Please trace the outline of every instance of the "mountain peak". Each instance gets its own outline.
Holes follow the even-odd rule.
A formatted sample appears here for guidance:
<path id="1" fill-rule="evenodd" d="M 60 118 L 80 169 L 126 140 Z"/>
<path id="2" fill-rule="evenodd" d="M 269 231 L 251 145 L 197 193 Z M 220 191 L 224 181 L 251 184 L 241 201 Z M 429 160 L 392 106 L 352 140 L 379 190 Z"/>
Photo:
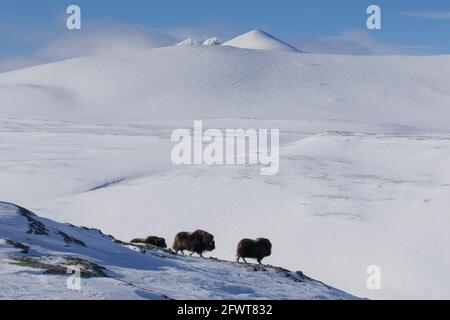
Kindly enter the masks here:
<path id="1" fill-rule="evenodd" d="M 218 37 L 211 37 L 213 38 L 209 38 L 205 40 L 204 39 L 203 45 L 206 46 L 220 45 L 222 44 Z"/>
<path id="2" fill-rule="evenodd" d="M 199 45 L 199 42 L 196 40 L 191 38 L 187 38 L 189 39 L 186 39 L 178 43 L 177 46 L 194 46 Z"/>
<path id="3" fill-rule="evenodd" d="M 256 29 L 251 31 L 237 37 L 223 44 L 227 46 L 231 46 L 248 49 L 268 50 L 273 51 L 298 52 L 300 52 L 299 50 L 291 45 L 280 40 L 261 29 Z"/>

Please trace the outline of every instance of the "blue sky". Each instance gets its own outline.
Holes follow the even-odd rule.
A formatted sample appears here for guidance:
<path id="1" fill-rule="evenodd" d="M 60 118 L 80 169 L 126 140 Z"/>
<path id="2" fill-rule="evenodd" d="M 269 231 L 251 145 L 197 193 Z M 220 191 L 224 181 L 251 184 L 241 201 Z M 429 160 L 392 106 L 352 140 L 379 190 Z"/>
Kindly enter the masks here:
<path id="1" fill-rule="evenodd" d="M 376 1 L 356 0 L 335 1 L 331 0 L 137 0 L 0 0 L 0 58 L 6 63 L 24 64 L 61 58 L 66 58 L 68 50 L 60 50 L 65 46 L 70 46 L 70 39 L 80 42 L 72 55 L 82 55 L 84 47 L 92 48 L 87 53 L 95 52 L 92 43 L 102 44 L 103 39 L 109 39 L 108 45 L 121 39 L 147 42 L 148 46 L 156 45 L 158 41 L 163 44 L 190 36 L 199 38 L 216 35 L 226 39 L 258 27 L 263 29 L 283 40 L 310 51 L 343 53 L 406 54 L 450 54 L 450 0 L 380 0 Z M 83 30 L 69 32 L 65 28 L 66 6 L 76 4 L 82 8 Z M 366 8 L 371 4 L 378 4 L 382 10 L 382 30 L 370 31 L 366 29 Z"/>

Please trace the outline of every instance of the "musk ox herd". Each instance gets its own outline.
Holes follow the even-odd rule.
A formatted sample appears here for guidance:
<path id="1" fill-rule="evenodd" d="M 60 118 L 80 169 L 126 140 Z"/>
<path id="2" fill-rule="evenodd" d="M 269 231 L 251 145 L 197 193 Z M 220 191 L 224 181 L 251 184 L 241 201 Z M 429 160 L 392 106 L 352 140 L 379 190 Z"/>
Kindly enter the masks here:
<path id="1" fill-rule="evenodd" d="M 180 251 L 184 255 L 185 251 L 189 251 L 191 257 L 195 252 L 201 257 L 203 257 L 203 252 L 212 251 L 216 248 L 213 235 L 203 230 L 197 230 L 193 232 L 181 232 L 176 235 L 172 248 L 172 249 L 177 255 Z M 237 246 L 236 261 L 239 262 L 241 258 L 247 264 L 246 258 L 256 259 L 259 264 L 262 264 L 262 259 L 271 255 L 272 245 L 268 239 L 264 238 L 257 238 L 256 240 L 248 239 L 244 239 L 239 242 Z M 167 248 L 167 246 L 164 238 L 154 236 L 150 236 L 146 238 L 139 238 L 131 240 L 131 243 L 136 244 L 147 244 L 162 248 Z"/>

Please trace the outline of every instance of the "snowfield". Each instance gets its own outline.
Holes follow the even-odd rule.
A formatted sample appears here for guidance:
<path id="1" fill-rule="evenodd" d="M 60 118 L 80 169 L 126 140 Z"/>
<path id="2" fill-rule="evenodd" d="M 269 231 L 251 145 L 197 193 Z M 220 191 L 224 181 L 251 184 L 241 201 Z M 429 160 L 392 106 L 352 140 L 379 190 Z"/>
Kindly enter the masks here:
<path id="1" fill-rule="evenodd" d="M 210 259 L 190 258 L 177 256 L 172 253 L 154 248 L 141 248 L 120 242 L 96 229 L 80 228 L 70 225 L 64 225 L 40 218 L 29 211 L 11 204 L 0 202 L 0 292 L 0 299 L 155 299 L 159 300 L 174 299 L 344 299 L 357 299 L 352 296 L 307 277 L 300 272 L 291 272 L 280 268 L 233 263 Z M 72 274 L 69 268 L 79 268 L 82 277 L 78 287 L 71 278 Z"/>
<path id="2" fill-rule="evenodd" d="M 447 130 L 450 124 L 450 85 L 448 78 L 450 71 L 450 57 L 399 57 L 373 56 L 367 57 L 318 55 L 273 51 L 244 49 L 227 46 L 176 46 L 145 50 L 119 57 L 88 57 L 59 62 L 7 73 L 0 74 L 0 97 L 2 118 L 75 119 L 94 119 L 104 121 L 111 121 L 163 119 L 240 119 L 305 120 L 316 121 L 327 120 L 375 123 L 386 126 L 405 126 L 423 130 L 436 129 Z"/>
<path id="3" fill-rule="evenodd" d="M 177 232 L 202 228 L 215 234 L 217 247 L 211 256 L 232 261 L 238 240 L 247 237 L 268 237 L 273 242 L 273 253 L 264 262 L 294 270 L 300 269 L 310 276 L 360 297 L 377 298 L 450 298 L 450 254 L 446 247 L 450 237 L 450 57 L 350 56 L 317 55 L 279 51 L 243 49 L 227 45 L 203 46 L 197 45 L 150 49 L 119 57 L 89 57 L 54 63 L 0 75 L 0 200 L 19 204 L 55 221 L 98 228 L 124 241 L 152 234 L 165 237 L 170 246 Z M 241 268 L 204 260 L 173 257 L 162 260 L 177 264 L 160 278 L 146 276 L 155 271 L 135 272 L 133 266 L 122 266 L 79 251 L 113 271 L 144 283 L 147 297 L 224 298 L 313 298 L 323 295 L 321 288 L 292 292 L 290 282 L 277 285 L 275 280 L 260 288 L 236 288 Z M 172 130 L 179 128 L 191 128 L 194 120 L 203 120 L 206 128 L 280 129 L 280 170 L 277 176 L 260 176 L 258 166 L 174 166 L 170 159 Z M 216 287 L 201 288 L 189 281 L 199 276 L 195 270 L 177 292 L 150 282 L 166 283 L 170 273 L 181 282 L 180 265 L 229 274 L 231 284 L 211 272 L 202 272 L 202 277 L 216 277 Z M 93 279 L 86 298 L 95 298 L 96 289 L 115 287 L 113 295 L 98 293 L 100 298 L 137 297 L 135 288 L 122 286 L 113 280 Z M 1 287 L 7 282 L 30 287 L 41 275 L 29 279 L 10 265 L 4 265 Z M 366 267 L 378 264 L 382 272 L 382 290 L 368 290 Z M 114 246 L 117 252 L 135 255 L 138 266 L 156 257 L 129 252 L 128 248 Z M 37 292 L 50 298 L 54 289 Z M 64 278 L 45 276 L 46 281 L 60 281 Z M 21 294 L 28 290 L 11 290 L 10 294 Z M 13 249 L 3 244 L 9 255 Z M 26 242 L 23 236 L 13 240 Z M 339 294 L 323 297 L 340 298 Z"/>

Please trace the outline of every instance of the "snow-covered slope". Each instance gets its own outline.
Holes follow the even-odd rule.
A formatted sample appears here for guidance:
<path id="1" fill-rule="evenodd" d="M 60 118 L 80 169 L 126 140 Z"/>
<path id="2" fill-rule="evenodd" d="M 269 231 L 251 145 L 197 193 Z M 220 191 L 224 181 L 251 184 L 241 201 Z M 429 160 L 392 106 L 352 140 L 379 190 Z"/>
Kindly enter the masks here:
<path id="1" fill-rule="evenodd" d="M 3 117 L 66 119 L 85 118 L 95 120 L 142 120 L 154 118 L 185 119 L 226 118 L 240 118 L 355 121 L 381 124 L 385 126 L 398 125 L 424 129 L 446 129 L 450 127 L 450 57 L 362 57 L 298 54 L 257 50 L 251 50 L 222 46 L 177 46 L 148 50 L 126 55 L 119 58 L 93 57 L 70 60 L 8 73 L 0 74 L 0 112 Z"/>
<path id="2" fill-rule="evenodd" d="M 247 49 L 268 50 L 274 51 L 295 52 L 299 52 L 299 50 L 292 46 L 280 40 L 260 29 L 256 29 L 244 34 L 239 36 L 224 43 L 225 46 L 230 46 Z"/>
<path id="3" fill-rule="evenodd" d="M 136 122 L 118 124 L 12 119 L 0 123 L 0 191 L 2 198 L 24 205 L 56 221 L 97 227 L 124 240 L 149 234 L 160 235 L 171 241 L 176 231 L 201 228 L 213 232 L 219 245 L 212 255 L 224 259 L 233 260 L 237 241 L 245 237 L 269 237 L 273 244 L 273 253 L 264 262 L 293 270 L 300 269 L 309 275 L 355 295 L 372 298 L 449 298 L 450 256 L 445 244 L 450 241 L 450 170 L 450 134 L 415 134 L 406 129 L 404 134 L 364 133 L 341 131 L 327 131 L 330 126 L 338 130 L 348 127 L 348 123 L 257 120 L 210 120 L 204 125 L 211 128 L 252 128 L 276 127 L 281 129 L 280 172 L 274 177 L 261 177 L 257 166 L 173 166 L 170 161 L 170 134 L 173 129 L 193 126 L 191 121 L 158 121 L 142 123 Z M 382 290 L 368 290 L 366 269 L 370 265 L 379 265 L 382 271 Z M 383 128 L 354 124 L 352 129 L 361 132 L 383 130 Z"/>
<path id="4" fill-rule="evenodd" d="M 292 272 L 279 268 L 267 266 L 246 265 L 210 259 L 190 258 L 177 256 L 172 253 L 151 248 L 145 249 L 126 244 L 102 233 L 98 230 L 57 223 L 39 217 L 27 210 L 11 204 L 0 202 L 0 299 L 196 299 L 356 299 L 350 295 L 309 278 L 298 272 Z M 74 287 L 75 281 L 68 281 L 75 267 L 79 268 L 82 276 L 80 287 Z M 68 282 L 73 286 L 67 287 Z"/>

